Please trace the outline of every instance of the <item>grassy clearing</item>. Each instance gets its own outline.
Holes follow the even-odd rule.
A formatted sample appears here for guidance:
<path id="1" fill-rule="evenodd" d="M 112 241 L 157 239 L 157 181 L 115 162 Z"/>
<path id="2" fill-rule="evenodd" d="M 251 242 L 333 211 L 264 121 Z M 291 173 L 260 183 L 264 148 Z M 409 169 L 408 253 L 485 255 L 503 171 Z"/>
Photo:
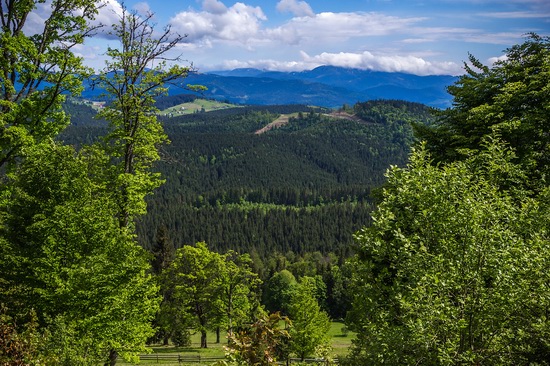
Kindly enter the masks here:
<path id="1" fill-rule="evenodd" d="M 190 114 L 202 111 L 208 112 L 209 111 L 224 109 L 238 107 L 235 105 L 211 100 L 201 99 L 197 99 L 192 102 L 180 104 L 169 108 L 162 111 L 158 114 L 165 116 L 177 116 L 186 114 Z"/>
<path id="2" fill-rule="evenodd" d="M 186 356 L 199 357 L 223 357 L 225 353 L 224 348 L 228 340 L 222 335 L 219 343 L 215 343 L 216 338 L 215 333 L 211 332 L 207 335 L 208 349 L 200 349 L 200 333 L 192 334 L 190 347 L 158 346 L 151 346 L 152 353 L 172 354 Z M 331 339 L 331 345 L 333 349 L 331 355 L 333 357 L 338 357 L 346 355 L 349 347 L 354 336 L 353 332 L 346 332 L 343 323 L 339 322 L 332 322 L 331 327 L 329 331 L 329 335 Z M 149 360 L 140 362 L 140 365 L 148 365 L 153 364 L 167 366 L 182 366 L 182 364 L 165 360 Z M 131 363 L 119 362 L 120 365 L 135 365 Z M 209 364 L 207 362 L 202 364 Z"/>
<path id="3" fill-rule="evenodd" d="M 266 132 L 272 129 L 281 127 L 282 126 L 288 124 L 290 118 L 293 117 L 297 117 L 299 113 L 294 113 L 290 114 L 283 114 L 281 115 L 276 119 L 267 125 L 260 129 L 255 132 L 255 134 L 261 134 Z"/>

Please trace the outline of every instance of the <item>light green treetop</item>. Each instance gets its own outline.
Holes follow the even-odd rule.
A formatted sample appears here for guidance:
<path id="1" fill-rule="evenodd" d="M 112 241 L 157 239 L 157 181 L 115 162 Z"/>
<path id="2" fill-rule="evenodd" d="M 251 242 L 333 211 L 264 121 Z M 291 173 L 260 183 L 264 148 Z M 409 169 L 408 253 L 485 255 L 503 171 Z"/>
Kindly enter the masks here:
<path id="1" fill-rule="evenodd" d="M 39 4 L 45 3 L 37 0 L 12 0 L 3 2 L 0 6 L 0 166 L 14 161 L 23 147 L 55 136 L 69 123 L 69 118 L 63 111 L 61 106 L 66 94 L 78 94 L 81 90 L 81 78 L 88 74 L 89 70 L 82 65 L 82 59 L 74 55 L 72 49 L 83 42 L 97 27 L 90 27 L 88 23 L 97 13 L 98 2 L 90 0 L 51 0 L 51 11 L 41 25 L 30 25 L 28 20 Z"/>
<path id="2" fill-rule="evenodd" d="M 292 327 L 289 332 L 290 336 L 290 347 L 293 352 L 303 360 L 307 356 L 318 356 L 318 350 L 322 350 L 327 349 L 329 341 L 328 332 L 330 328 L 330 320 L 327 314 L 321 310 L 318 302 L 316 298 L 316 279 L 309 277 L 302 277 L 291 297 L 289 307 L 289 317 L 292 322 Z"/>
<path id="3" fill-rule="evenodd" d="M 481 151 L 484 138 L 496 133 L 516 151 L 516 159 L 532 178 L 531 184 L 543 183 L 550 166 L 550 140 L 547 132 L 550 127 L 550 109 L 548 102 L 550 91 L 550 37 L 529 33 L 524 43 L 513 46 L 506 50 L 506 58 L 497 62 L 491 67 L 487 67 L 473 56 L 469 57 L 470 64 L 465 64 L 466 74 L 460 77 L 456 83 L 448 88 L 449 92 L 453 97 L 453 107 L 439 113 L 439 120 L 434 126 L 415 125 L 416 134 L 419 139 L 427 142 L 427 147 L 435 161 L 449 161 L 466 158 L 465 152 L 469 150 Z"/>

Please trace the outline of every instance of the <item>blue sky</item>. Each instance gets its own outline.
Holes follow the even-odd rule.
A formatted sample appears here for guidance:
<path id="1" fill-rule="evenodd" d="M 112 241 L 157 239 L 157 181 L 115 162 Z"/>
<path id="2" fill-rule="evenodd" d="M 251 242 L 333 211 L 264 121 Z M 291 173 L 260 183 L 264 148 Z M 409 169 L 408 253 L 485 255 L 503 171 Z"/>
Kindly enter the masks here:
<path id="1" fill-rule="evenodd" d="M 524 33 L 535 32 L 541 35 L 550 35 L 550 0 L 442 0 L 406 1 L 378 0 L 242 0 L 238 2 L 231 0 L 125 0 L 126 7 L 141 12 L 154 12 L 158 28 L 171 24 L 173 30 L 188 35 L 185 42 L 178 46 L 177 52 L 200 71 L 251 67 L 271 70 L 298 71 L 324 65 L 342 66 L 383 71 L 398 71 L 420 75 L 441 74 L 461 74 L 463 61 L 468 59 L 468 51 L 486 64 L 490 64 L 503 55 L 503 50 L 522 41 Z M 98 68 L 103 64 L 102 55 L 106 46 L 116 46 L 115 41 L 99 36 L 88 41 L 79 51 L 89 65 Z M 102 10 L 98 20 L 106 24 L 115 22 L 121 7 L 116 0 L 107 0 L 109 5 Z"/>

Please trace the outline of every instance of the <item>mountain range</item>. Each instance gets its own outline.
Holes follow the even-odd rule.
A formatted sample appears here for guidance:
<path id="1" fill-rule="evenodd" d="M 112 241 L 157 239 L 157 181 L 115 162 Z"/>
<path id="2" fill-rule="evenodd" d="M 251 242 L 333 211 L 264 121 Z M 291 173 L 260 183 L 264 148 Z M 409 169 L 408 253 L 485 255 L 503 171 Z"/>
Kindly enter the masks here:
<path id="1" fill-rule="evenodd" d="M 433 107 L 444 108 L 450 106 L 452 97 L 446 92 L 446 87 L 454 83 L 458 78 L 451 76 L 420 76 L 402 73 L 381 72 L 329 66 L 321 66 L 311 70 L 296 72 L 287 72 L 265 71 L 254 69 L 238 69 L 227 71 L 213 71 L 206 74 L 199 74 L 189 77 L 190 82 L 204 85 L 208 87 L 207 96 L 216 98 L 227 99 L 232 102 L 247 104 L 285 104 L 292 103 L 330 107 L 339 107 L 345 104 L 353 104 L 357 102 L 376 99 L 396 99 L 422 103 Z"/>
<path id="2" fill-rule="evenodd" d="M 333 108 L 369 100 L 386 99 L 395 99 L 421 103 L 435 108 L 445 108 L 451 105 L 452 98 L 447 92 L 446 88 L 457 80 L 456 76 L 444 75 L 420 76 L 394 72 L 382 72 L 330 66 L 321 66 L 311 70 L 296 72 L 288 72 L 268 71 L 249 68 L 219 71 L 211 71 L 207 73 L 193 73 L 184 80 L 184 84 L 204 85 L 209 89 L 201 93 L 203 97 L 227 101 L 233 103 L 251 105 L 301 104 Z M 171 85 L 169 89 L 169 95 L 176 95 L 190 92 L 184 88 Z M 82 97 L 92 99 L 98 96 L 101 91 L 87 88 Z"/>

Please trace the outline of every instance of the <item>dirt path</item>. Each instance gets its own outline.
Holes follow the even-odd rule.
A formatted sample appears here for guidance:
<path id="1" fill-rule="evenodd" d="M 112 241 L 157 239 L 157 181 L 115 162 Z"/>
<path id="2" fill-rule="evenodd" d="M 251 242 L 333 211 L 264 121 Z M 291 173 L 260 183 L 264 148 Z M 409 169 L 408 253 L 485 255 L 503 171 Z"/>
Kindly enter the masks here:
<path id="1" fill-rule="evenodd" d="M 292 115 L 286 115 L 284 114 L 280 116 L 277 119 L 260 129 L 254 133 L 258 135 L 266 132 L 274 128 L 278 128 L 284 125 L 288 124 L 290 116 Z"/>

